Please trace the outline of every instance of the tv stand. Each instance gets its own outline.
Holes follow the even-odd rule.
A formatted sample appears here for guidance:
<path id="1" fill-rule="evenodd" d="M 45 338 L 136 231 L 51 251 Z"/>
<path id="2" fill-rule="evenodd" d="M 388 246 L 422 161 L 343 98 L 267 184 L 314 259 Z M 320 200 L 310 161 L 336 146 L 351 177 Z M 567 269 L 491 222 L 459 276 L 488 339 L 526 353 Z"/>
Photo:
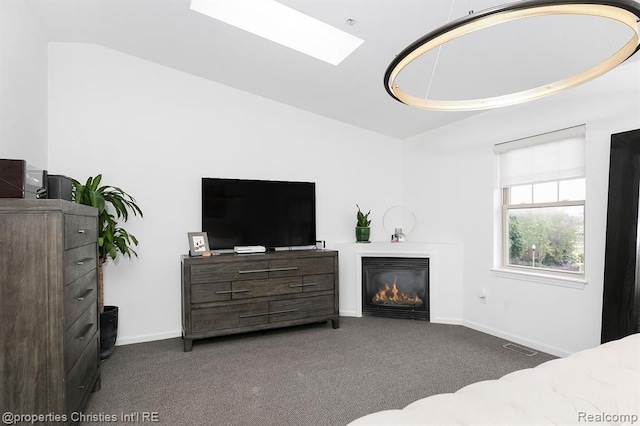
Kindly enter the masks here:
<path id="1" fill-rule="evenodd" d="M 339 327 L 338 274 L 338 252 L 331 250 L 298 250 L 294 251 L 279 251 L 248 255 L 228 253 L 210 257 L 190 257 L 184 254 L 181 259 L 182 273 L 182 332 L 185 352 L 192 350 L 193 340 L 330 320 L 334 329 Z"/>

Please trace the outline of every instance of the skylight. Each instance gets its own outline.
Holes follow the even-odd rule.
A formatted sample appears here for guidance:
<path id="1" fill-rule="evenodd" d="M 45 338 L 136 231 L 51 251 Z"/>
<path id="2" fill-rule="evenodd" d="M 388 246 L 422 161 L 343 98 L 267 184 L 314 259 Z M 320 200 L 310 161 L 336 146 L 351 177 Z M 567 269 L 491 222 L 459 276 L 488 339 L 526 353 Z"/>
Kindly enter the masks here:
<path id="1" fill-rule="evenodd" d="M 338 65 L 358 47 L 362 44 L 363 40 L 275 1 L 271 0 L 191 0 L 191 9 L 259 36 L 334 65 Z"/>

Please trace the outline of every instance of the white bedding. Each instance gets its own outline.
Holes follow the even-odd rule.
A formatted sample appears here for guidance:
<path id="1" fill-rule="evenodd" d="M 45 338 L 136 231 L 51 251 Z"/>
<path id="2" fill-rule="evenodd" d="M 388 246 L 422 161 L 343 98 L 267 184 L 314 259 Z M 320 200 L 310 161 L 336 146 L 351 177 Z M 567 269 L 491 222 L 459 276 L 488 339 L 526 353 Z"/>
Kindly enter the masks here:
<path id="1" fill-rule="evenodd" d="M 521 370 L 508 374 L 497 380 L 479 382 L 465 387 L 454 393 L 435 395 L 414 402 L 400 410 L 389 410 L 373 413 L 351 422 L 348 426 L 383 425 L 539 425 L 640 424 L 640 334 L 635 334 L 619 340 L 603 344 L 595 348 L 577 352 L 567 357 L 546 362 L 534 368 Z"/>

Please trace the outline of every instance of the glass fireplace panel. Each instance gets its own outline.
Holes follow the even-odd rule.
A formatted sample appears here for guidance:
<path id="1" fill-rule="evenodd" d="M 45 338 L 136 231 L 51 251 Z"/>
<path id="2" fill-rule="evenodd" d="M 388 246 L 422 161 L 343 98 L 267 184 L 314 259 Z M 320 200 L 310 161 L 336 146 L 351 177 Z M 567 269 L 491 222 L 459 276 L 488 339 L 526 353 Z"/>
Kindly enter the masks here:
<path id="1" fill-rule="evenodd" d="M 387 317 L 429 320 L 429 258 L 373 257 L 362 257 L 362 275 L 363 315 L 383 316 Z"/>

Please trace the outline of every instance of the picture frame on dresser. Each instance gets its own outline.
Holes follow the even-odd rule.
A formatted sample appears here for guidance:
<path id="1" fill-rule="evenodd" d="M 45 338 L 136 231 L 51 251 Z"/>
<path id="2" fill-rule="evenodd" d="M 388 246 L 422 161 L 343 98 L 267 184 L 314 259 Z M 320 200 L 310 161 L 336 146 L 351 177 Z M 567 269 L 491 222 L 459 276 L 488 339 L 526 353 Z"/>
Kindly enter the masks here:
<path id="1" fill-rule="evenodd" d="M 209 246 L 207 232 L 188 232 L 188 237 L 190 250 L 189 252 L 190 256 L 201 256 L 205 253 L 210 251 Z"/>

